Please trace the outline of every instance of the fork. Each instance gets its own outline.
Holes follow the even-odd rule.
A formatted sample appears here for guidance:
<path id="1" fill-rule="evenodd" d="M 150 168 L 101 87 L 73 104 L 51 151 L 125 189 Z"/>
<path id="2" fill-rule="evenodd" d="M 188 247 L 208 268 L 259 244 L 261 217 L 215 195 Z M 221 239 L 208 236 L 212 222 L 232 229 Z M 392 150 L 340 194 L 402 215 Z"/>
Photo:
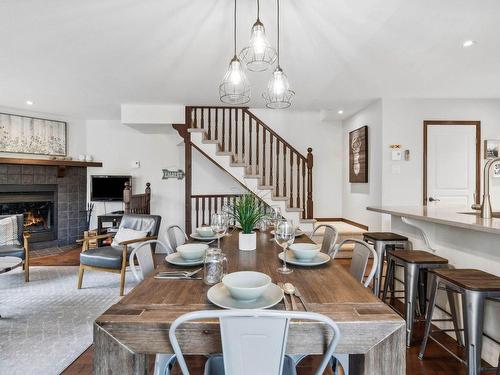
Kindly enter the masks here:
<path id="1" fill-rule="evenodd" d="M 178 276 L 191 277 L 202 270 L 202 268 L 199 268 L 199 269 L 192 271 L 162 271 L 157 274 L 157 276 Z"/>
<path id="2" fill-rule="evenodd" d="M 288 301 L 286 297 L 286 293 L 283 294 L 284 305 L 285 303 L 285 308 L 287 311 L 290 310 L 290 306 Z M 284 287 L 282 282 L 278 282 L 278 285 L 282 290 L 284 293 Z"/>
<path id="3" fill-rule="evenodd" d="M 306 311 L 310 311 L 308 305 L 305 301 L 302 295 L 297 287 L 295 287 L 295 291 L 294 293 L 299 299 L 303 305 L 305 310 Z"/>

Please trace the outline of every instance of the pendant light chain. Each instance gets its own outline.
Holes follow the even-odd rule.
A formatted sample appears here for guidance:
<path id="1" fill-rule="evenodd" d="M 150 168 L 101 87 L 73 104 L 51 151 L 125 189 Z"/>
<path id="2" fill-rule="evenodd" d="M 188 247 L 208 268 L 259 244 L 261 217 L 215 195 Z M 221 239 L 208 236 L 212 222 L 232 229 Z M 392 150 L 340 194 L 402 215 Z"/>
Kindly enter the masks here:
<path id="1" fill-rule="evenodd" d="M 281 1 L 277 0 L 277 65 L 279 68 L 280 64 L 280 2 Z"/>

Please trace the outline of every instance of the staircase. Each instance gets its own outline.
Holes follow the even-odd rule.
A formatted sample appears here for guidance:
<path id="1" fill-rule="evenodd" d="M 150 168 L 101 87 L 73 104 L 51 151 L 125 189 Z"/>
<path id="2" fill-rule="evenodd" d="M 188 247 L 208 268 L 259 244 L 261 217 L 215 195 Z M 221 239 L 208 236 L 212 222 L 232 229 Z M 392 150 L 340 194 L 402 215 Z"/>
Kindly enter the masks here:
<path id="1" fill-rule="evenodd" d="M 301 225 L 302 230 L 311 230 L 315 222 L 313 218 L 312 177 L 313 160 L 312 149 L 308 149 L 307 156 L 302 155 L 293 147 L 245 107 L 219 107 L 197 106 L 195 107 L 186 107 L 186 123 L 190 137 L 191 144 L 212 161 L 231 175 L 247 189 L 259 197 L 267 204 L 271 206 L 280 206 L 283 217 Z"/>

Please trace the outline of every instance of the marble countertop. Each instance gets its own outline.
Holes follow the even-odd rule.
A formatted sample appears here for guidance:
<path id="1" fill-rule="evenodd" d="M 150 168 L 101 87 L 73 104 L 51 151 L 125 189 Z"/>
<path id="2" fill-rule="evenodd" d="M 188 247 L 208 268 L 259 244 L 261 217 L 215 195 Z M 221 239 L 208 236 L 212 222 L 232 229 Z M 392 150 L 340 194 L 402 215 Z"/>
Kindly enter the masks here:
<path id="1" fill-rule="evenodd" d="M 446 206 L 431 205 L 427 206 L 377 206 L 367 207 L 367 210 L 402 217 L 456 227 L 472 230 L 496 234 L 500 235 L 500 218 L 487 219 L 483 219 L 474 214 L 466 214 L 474 212 L 469 207 L 459 206 Z"/>

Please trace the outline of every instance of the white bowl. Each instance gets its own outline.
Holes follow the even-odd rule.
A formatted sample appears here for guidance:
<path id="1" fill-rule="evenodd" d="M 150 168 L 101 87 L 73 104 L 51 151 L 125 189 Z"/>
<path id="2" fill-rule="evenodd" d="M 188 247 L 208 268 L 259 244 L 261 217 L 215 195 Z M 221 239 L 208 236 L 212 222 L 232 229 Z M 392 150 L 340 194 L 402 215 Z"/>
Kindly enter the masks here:
<path id="1" fill-rule="evenodd" d="M 306 261 L 310 261 L 315 258 L 320 251 L 321 247 L 317 244 L 307 243 L 295 243 L 289 246 L 289 248 L 295 257 L 299 260 Z"/>
<path id="2" fill-rule="evenodd" d="M 189 244 L 185 244 L 178 246 L 176 250 L 182 258 L 186 259 L 187 260 L 196 260 L 200 259 L 205 256 L 206 250 L 210 247 L 206 244 L 191 243 Z"/>
<path id="3" fill-rule="evenodd" d="M 222 282 L 234 299 L 248 301 L 256 300 L 264 293 L 271 283 L 271 278 L 267 275 L 263 273 L 251 271 L 242 271 L 229 274 L 223 277 Z"/>
<path id="4" fill-rule="evenodd" d="M 200 227 L 196 228 L 197 234 L 203 237 L 213 237 L 215 234 L 211 227 L 207 226 L 203 226 L 205 227 Z"/>

